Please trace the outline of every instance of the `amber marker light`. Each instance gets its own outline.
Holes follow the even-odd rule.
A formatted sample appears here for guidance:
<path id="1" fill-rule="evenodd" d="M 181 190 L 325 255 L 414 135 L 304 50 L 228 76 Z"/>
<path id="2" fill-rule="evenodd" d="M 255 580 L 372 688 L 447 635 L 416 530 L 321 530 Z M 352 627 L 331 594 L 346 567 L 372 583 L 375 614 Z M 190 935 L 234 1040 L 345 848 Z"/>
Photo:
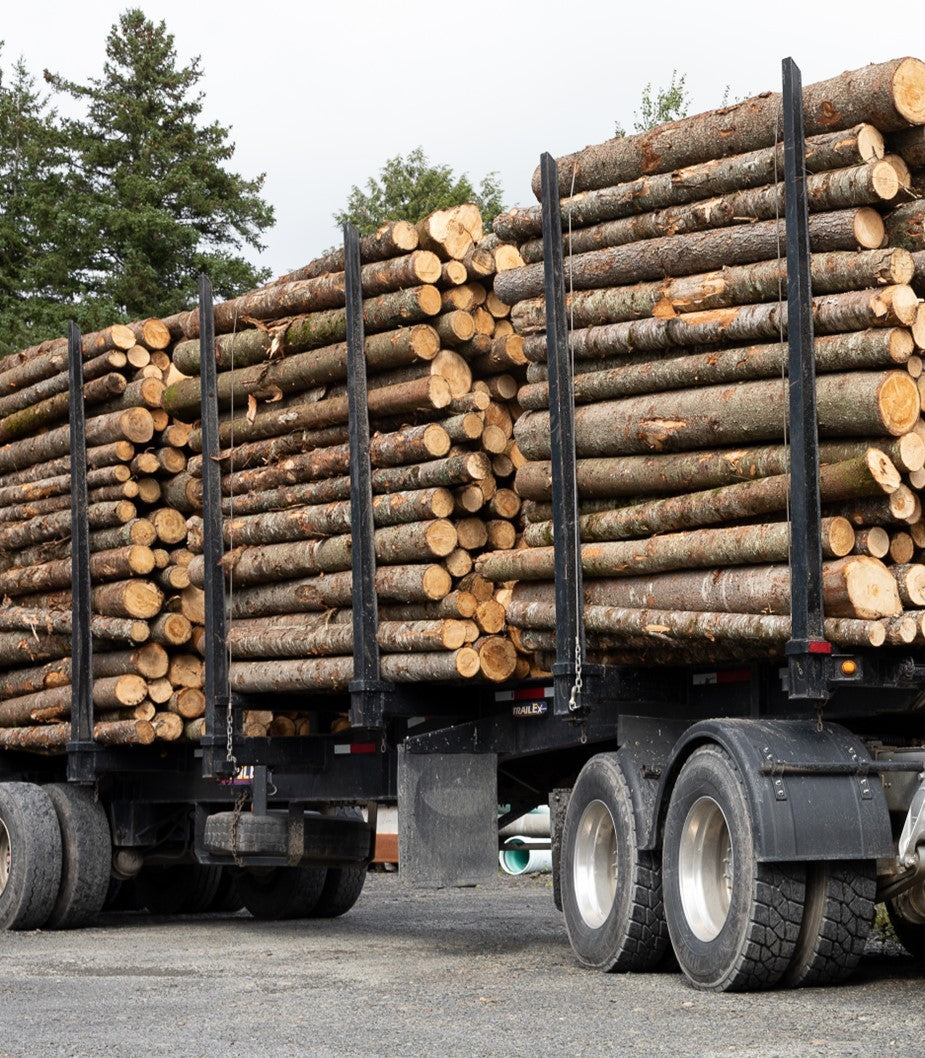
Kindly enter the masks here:
<path id="1" fill-rule="evenodd" d="M 844 676 L 852 676 L 856 674 L 858 667 L 856 661 L 849 659 L 841 661 L 841 670 Z"/>

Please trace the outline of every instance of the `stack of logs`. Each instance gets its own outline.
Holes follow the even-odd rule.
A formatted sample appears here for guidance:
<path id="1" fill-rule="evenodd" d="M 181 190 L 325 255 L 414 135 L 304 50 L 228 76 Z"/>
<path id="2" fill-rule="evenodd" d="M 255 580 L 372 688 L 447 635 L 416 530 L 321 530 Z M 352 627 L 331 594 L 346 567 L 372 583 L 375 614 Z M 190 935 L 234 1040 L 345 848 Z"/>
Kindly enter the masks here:
<path id="1" fill-rule="evenodd" d="M 189 427 L 169 421 L 161 400 L 170 371 L 171 329 L 158 319 L 116 326 L 83 337 L 88 481 L 95 736 L 101 744 L 147 743 L 181 738 L 184 728 L 180 704 L 203 711 L 202 661 L 188 646 L 203 626 L 202 593 L 189 585 L 186 517 L 164 500 L 166 481 L 185 468 Z M 71 700 L 71 502 L 68 356 L 66 340 L 59 338 L 0 360 L 0 598 L 0 746 L 61 751 L 69 740 Z"/>
<path id="2" fill-rule="evenodd" d="M 790 633 L 786 345 L 786 283 L 783 169 L 779 94 L 769 94 L 590 148 L 558 160 L 574 375 L 579 519 L 590 659 L 635 664 L 715 662 L 780 654 Z M 925 272 L 925 63 L 905 58 L 839 76 L 805 89 L 806 159 L 820 453 L 825 636 L 839 646 L 907 644 L 925 636 L 925 524 L 919 492 L 925 485 L 925 422 L 922 418 Z M 552 661 L 554 613 L 549 406 L 540 205 L 497 217 L 495 233 L 518 248 L 526 264 L 498 275 L 494 292 L 513 306 L 512 319 L 530 363 L 514 437 L 526 461 L 515 475 L 526 523 L 522 547 L 481 557 L 475 568 L 492 582 L 518 581 L 507 616 L 546 665 Z"/>
<path id="3" fill-rule="evenodd" d="M 361 240 L 363 312 L 365 326 L 379 626 L 383 678 L 398 682 L 443 682 L 483 678 L 498 681 L 529 673 L 529 662 L 504 632 L 509 586 L 496 587 L 473 572 L 473 559 L 484 550 L 514 547 L 520 499 L 510 486 L 519 458 L 512 437 L 516 406 L 513 401 L 524 376 L 523 339 L 513 334 L 508 310 L 492 289 L 495 272 L 524 264 L 517 250 L 483 234 L 478 208 L 465 205 L 433 214 L 416 226 L 399 220 Z M 350 464 L 347 421 L 344 251 L 338 249 L 265 287 L 215 307 L 226 579 L 229 589 L 230 687 L 240 693 L 344 692 L 353 675 L 351 607 Z M 192 313 L 178 322 L 186 338 L 173 348 L 174 366 L 188 377 L 169 386 L 163 398 L 168 413 L 192 424 L 200 415 L 198 318 Z M 190 514 L 190 549 L 202 552 L 202 454 L 168 484 L 169 502 Z M 245 717 L 247 734 L 289 734 L 307 729 L 307 717 L 256 711 Z M 203 559 L 199 554 L 188 567 L 194 585 L 203 585 Z M 193 429 L 189 446 L 201 454 L 201 430 Z"/>

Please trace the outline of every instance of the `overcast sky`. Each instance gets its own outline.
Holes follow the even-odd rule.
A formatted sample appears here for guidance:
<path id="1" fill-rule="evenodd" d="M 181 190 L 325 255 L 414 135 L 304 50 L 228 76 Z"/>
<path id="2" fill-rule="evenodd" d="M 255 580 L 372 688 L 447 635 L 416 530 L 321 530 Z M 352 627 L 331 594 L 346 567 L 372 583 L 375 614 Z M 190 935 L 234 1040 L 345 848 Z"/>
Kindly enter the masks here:
<path id="1" fill-rule="evenodd" d="M 490 169 L 499 172 L 508 205 L 531 201 L 530 177 L 543 149 L 558 154 L 611 137 L 616 119 L 630 129 L 643 84 L 668 85 L 674 68 L 686 75 L 694 112 L 720 105 L 727 84 L 731 100 L 779 86 L 781 58 L 792 54 L 808 83 L 851 68 L 908 54 L 925 57 L 925 22 L 912 5 L 887 16 L 853 0 L 829 4 L 814 0 L 708 5 L 682 0 L 548 2 L 381 0 L 265 1 L 145 0 L 140 5 L 149 18 L 167 21 L 181 60 L 201 55 L 207 116 L 232 126 L 236 169 L 247 176 L 266 172 L 265 196 L 276 208 L 277 223 L 259 260 L 276 274 L 297 267 L 340 239 L 331 214 L 344 205 L 350 187 L 377 173 L 386 159 L 421 144 L 431 159 L 468 173 L 475 183 Z M 106 33 L 128 3 L 99 0 L 89 3 L 2 0 L 3 67 L 21 54 L 35 75 L 46 67 L 72 79 L 83 80 L 101 71 Z"/>

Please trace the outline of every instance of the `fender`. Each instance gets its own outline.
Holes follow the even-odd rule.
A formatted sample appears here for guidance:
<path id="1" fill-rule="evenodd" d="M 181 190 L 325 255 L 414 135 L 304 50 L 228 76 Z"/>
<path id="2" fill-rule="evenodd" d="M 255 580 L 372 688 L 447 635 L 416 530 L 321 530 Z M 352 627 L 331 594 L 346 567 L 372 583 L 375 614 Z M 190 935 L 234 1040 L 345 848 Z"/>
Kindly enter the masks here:
<path id="1" fill-rule="evenodd" d="M 653 851 L 659 846 L 661 823 L 674 782 L 685 761 L 698 746 L 711 743 L 721 746 L 730 755 L 742 777 L 754 827 L 756 858 L 761 862 L 873 859 L 894 855 L 891 827 L 882 783 L 876 773 L 832 774 L 826 770 L 872 763 L 863 742 L 841 725 L 825 724 L 820 732 L 813 721 L 727 719 L 695 722 L 675 744 L 655 795 L 642 848 Z M 799 764 L 813 773 L 805 775 L 773 774 L 774 766 Z"/>

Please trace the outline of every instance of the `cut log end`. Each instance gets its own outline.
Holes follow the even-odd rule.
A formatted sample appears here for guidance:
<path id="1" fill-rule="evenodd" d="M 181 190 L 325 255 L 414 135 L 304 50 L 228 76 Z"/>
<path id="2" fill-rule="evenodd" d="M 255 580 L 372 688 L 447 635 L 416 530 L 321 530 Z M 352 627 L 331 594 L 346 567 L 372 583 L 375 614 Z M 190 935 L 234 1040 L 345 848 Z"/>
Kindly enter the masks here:
<path id="1" fill-rule="evenodd" d="M 883 135 L 873 125 L 865 124 L 858 129 L 857 140 L 857 147 L 861 159 L 866 162 L 881 160 L 885 154 L 885 145 Z"/>
<path id="2" fill-rule="evenodd" d="M 898 113 L 912 125 L 919 125 L 925 123 L 925 63 L 918 59 L 909 57 L 905 59 L 897 66 L 893 76 L 893 99 Z"/>
<path id="3" fill-rule="evenodd" d="M 921 410 L 921 402 L 915 381 L 908 375 L 897 371 L 888 373 L 879 387 L 877 395 L 878 405 L 884 427 L 892 436 L 900 436 L 909 432 L 919 418 Z"/>
<path id="4" fill-rule="evenodd" d="M 853 229 L 856 242 L 861 248 L 872 249 L 879 248 L 884 242 L 886 231 L 883 219 L 877 211 L 869 207 L 864 207 L 856 211 Z"/>
<path id="5" fill-rule="evenodd" d="M 440 565 L 430 565 L 424 571 L 421 579 L 422 589 L 426 597 L 434 601 L 444 598 L 450 592 L 452 585 L 452 580 L 448 571 Z"/>

